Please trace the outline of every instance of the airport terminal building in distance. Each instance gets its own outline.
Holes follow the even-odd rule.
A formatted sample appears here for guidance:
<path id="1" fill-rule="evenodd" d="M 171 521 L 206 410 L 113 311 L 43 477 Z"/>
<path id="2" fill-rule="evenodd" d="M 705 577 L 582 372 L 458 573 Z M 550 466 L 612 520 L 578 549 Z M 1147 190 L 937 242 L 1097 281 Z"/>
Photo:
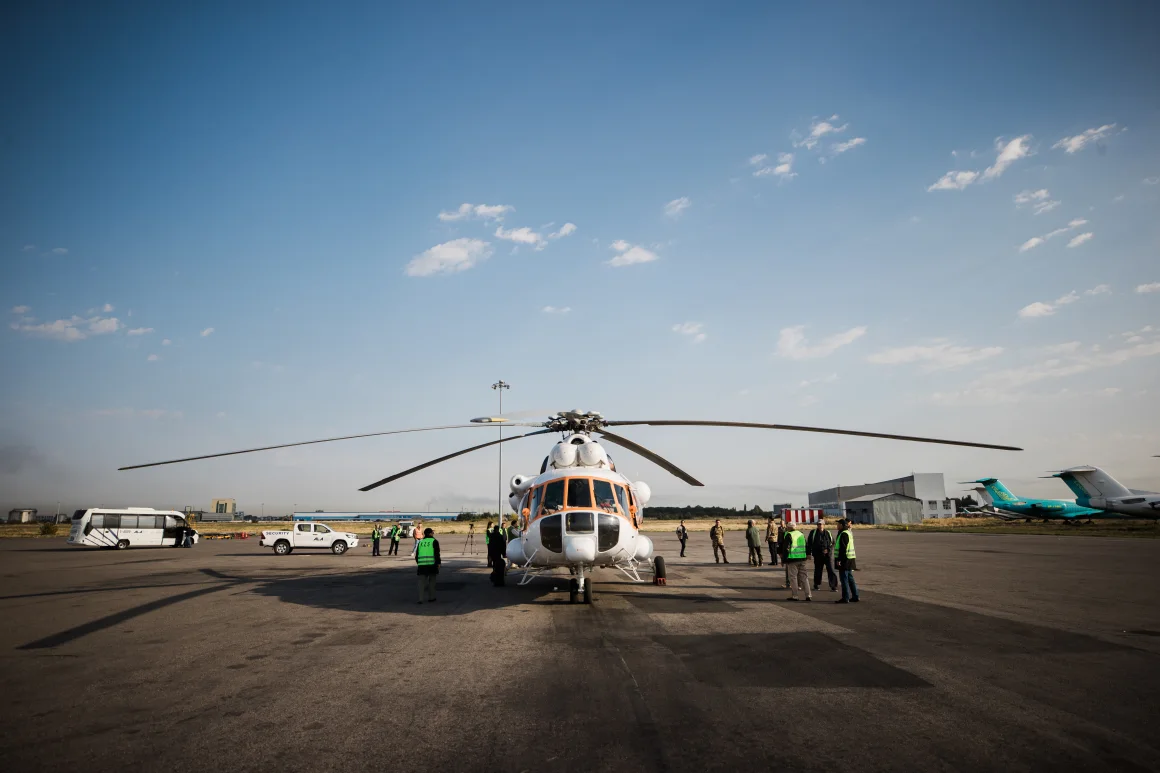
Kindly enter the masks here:
<path id="1" fill-rule="evenodd" d="M 837 487 L 809 493 L 809 507 L 823 509 L 828 516 L 844 517 L 846 513 L 846 502 L 867 495 L 898 494 L 921 500 L 921 518 L 953 517 L 957 514 L 956 503 L 946 495 L 943 473 L 913 473 L 908 476 L 874 483 Z"/>

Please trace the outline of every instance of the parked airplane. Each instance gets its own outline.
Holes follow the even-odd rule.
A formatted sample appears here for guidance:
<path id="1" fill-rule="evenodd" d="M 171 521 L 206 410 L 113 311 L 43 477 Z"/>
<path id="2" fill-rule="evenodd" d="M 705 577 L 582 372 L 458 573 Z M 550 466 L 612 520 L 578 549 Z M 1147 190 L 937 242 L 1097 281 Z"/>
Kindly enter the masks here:
<path id="1" fill-rule="evenodd" d="M 1024 520 L 1031 521 L 1029 517 L 1016 515 L 996 508 L 993 498 L 984 486 L 978 485 L 971 489 L 978 496 L 979 505 L 964 507 L 965 511 L 972 514 L 999 518 L 1007 521 Z"/>
<path id="2" fill-rule="evenodd" d="M 1076 495 L 1077 504 L 1125 516 L 1160 519 L 1160 493 L 1131 490 L 1124 486 L 1100 468 L 1091 466 L 1079 466 L 1060 471 L 1052 476 L 1063 480 Z"/>
<path id="3" fill-rule="evenodd" d="M 981 483 L 990 496 L 996 508 L 1016 515 L 1047 520 L 1069 520 L 1116 517 L 1102 510 L 1081 506 L 1070 500 L 1023 498 L 1017 497 L 996 478 L 983 478 L 969 483 Z"/>

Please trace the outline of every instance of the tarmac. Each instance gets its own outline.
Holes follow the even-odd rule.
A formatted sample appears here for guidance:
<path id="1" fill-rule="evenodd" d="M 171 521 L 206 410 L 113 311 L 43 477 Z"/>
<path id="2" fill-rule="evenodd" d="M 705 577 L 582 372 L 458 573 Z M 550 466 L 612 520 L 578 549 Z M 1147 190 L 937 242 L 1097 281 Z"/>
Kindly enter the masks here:
<path id="1" fill-rule="evenodd" d="M 303 550 L 281 558 L 251 540 L 204 541 L 195 548 L 112 551 L 68 547 L 61 539 L 0 540 L 0 687 L 8 709 L 0 729 L 0 770 L 259 771 L 273 770 L 538 771 L 823 770 L 827 771 L 1160 770 L 1160 606 L 1155 598 L 1160 572 L 1154 540 L 858 531 L 860 604 L 836 605 L 824 579 L 812 602 L 787 603 L 781 567 L 750 568 L 741 534 L 730 533 L 730 565 L 713 563 L 707 534 L 695 534 L 683 560 L 671 535 L 652 534 L 669 565 L 669 585 L 634 584 L 607 569 L 597 573 L 593 605 L 567 603 L 567 576 L 542 577 L 523 587 L 492 588 L 481 555 L 462 556 L 463 537 L 444 537 L 438 603 L 417 605 L 415 568 L 408 556 L 371 558 L 369 545 L 340 556 Z"/>

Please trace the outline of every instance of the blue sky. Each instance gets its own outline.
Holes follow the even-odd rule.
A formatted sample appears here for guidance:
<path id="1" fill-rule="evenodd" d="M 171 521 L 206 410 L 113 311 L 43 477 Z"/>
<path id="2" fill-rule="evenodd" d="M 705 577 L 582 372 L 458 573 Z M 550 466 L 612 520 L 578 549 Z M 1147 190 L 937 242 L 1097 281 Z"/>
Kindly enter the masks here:
<path id="1" fill-rule="evenodd" d="M 494 499 L 495 455 L 468 456 L 366 495 L 355 489 L 394 470 L 484 440 L 479 429 L 360 441 L 130 473 L 113 472 L 121 464 L 331 435 L 447 423 L 494 411 L 496 378 L 513 383 L 504 406 L 519 410 L 597 409 L 614 418 L 712 418 L 796 423 L 1012 443 L 1028 449 L 1015 454 L 752 431 L 640 428 L 628 433 L 710 484 L 694 491 L 647 462 L 619 455 L 622 468 L 652 485 L 657 503 L 763 504 L 817 488 L 937 470 L 953 481 L 996 474 L 1030 494 L 1068 495 L 1044 470 L 1097 463 L 1130 485 L 1160 489 L 1160 418 L 1154 408 L 1160 359 L 1160 55 L 1151 44 L 1160 14 L 1147 2 L 1062 10 L 1055 4 L 829 4 L 777 9 L 770 4 L 587 4 L 580 6 L 433 4 L 402 10 L 375 3 L 247 9 L 212 2 L 181 10 L 153 5 L 6 8 L 0 50 L 7 114 L 0 153 L 0 286 L 9 323 L 0 335 L 7 376 L 0 388 L 0 486 L 10 503 L 208 505 L 210 497 L 233 496 L 245 510 L 483 506 Z M 535 439 L 506 445 L 505 475 L 537 469 L 546 444 Z"/>

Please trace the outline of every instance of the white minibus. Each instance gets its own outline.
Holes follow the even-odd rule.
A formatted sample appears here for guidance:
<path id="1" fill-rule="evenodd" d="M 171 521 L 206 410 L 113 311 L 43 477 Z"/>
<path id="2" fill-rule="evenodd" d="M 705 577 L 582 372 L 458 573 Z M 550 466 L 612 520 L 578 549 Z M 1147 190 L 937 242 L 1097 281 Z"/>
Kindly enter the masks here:
<path id="1" fill-rule="evenodd" d="M 149 508 L 111 508 L 100 507 L 74 511 L 67 544 L 122 549 L 133 547 L 180 546 L 185 534 L 189 531 L 193 544 L 197 543 L 198 535 L 188 525 L 183 514 L 176 511 L 162 511 Z"/>

